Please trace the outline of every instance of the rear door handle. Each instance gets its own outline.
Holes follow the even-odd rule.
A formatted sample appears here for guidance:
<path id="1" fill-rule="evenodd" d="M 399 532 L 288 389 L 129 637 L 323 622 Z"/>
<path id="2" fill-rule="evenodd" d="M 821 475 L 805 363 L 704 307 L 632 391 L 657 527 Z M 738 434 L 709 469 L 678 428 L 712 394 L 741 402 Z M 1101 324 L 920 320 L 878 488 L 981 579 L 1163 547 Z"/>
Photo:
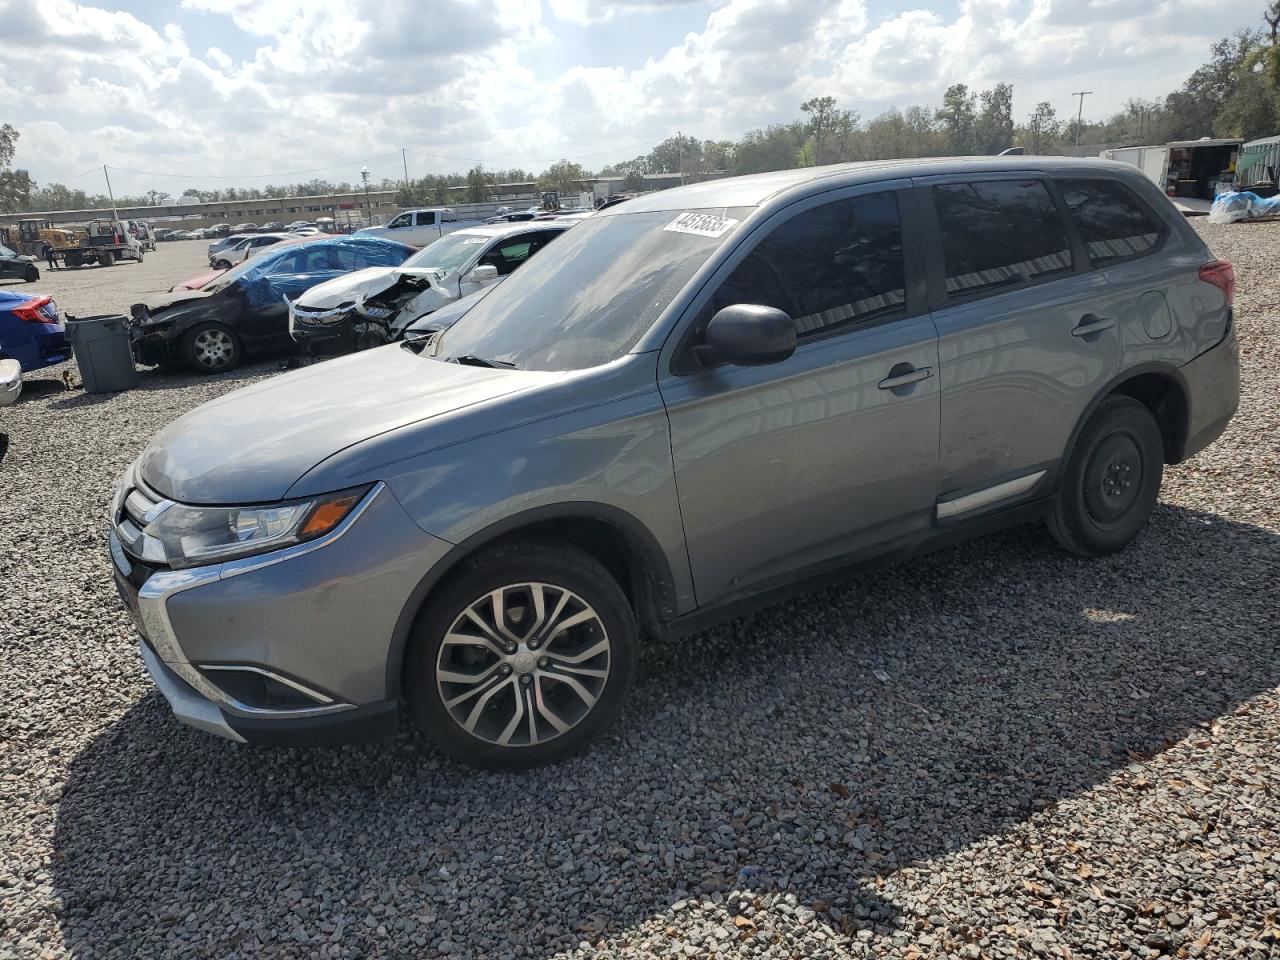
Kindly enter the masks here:
<path id="1" fill-rule="evenodd" d="M 891 369 L 890 375 L 878 382 L 878 388 L 882 390 L 888 390 L 897 388 L 921 381 L 932 376 L 932 371 L 930 367 L 913 368 L 908 364 L 898 364 Z"/>
<path id="2" fill-rule="evenodd" d="M 1073 337 L 1084 337 L 1110 329 L 1115 326 L 1115 320 L 1111 318 L 1100 318 L 1087 313 L 1071 331 Z"/>

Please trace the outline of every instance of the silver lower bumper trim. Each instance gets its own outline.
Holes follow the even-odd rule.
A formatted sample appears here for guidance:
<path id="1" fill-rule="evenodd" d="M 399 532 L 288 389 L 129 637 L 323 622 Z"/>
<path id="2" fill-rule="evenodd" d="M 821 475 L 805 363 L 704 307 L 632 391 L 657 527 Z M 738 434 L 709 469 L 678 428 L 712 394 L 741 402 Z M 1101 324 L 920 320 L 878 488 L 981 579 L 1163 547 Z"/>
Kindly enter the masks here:
<path id="1" fill-rule="evenodd" d="M 244 743 L 245 739 L 230 726 L 221 712 L 212 702 L 197 694 L 168 671 L 145 643 L 139 640 L 139 646 L 141 657 L 149 673 L 179 721 L 194 728 L 234 741 Z"/>

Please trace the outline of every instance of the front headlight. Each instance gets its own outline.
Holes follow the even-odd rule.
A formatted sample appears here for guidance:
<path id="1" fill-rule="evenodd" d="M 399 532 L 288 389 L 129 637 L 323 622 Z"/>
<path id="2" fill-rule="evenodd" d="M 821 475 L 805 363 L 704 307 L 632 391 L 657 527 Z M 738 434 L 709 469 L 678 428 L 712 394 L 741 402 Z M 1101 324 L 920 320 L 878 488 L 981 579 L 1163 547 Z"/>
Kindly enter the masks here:
<path id="1" fill-rule="evenodd" d="M 319 538 L 331 532 L 343 522 L 368 491 L 368 486 L 309 499 L 269 505 L 247 506 L 192 506 L 175 503 L 144 528 L 143 534 L 159 541 L 168 564 L 175 568 L 215 563 L 270 551 Z"/>
<path id="2" fill-rule="evenodd" d="M 395 308 L 380 304 L 375 301 L 360 302 L 355 306 L 356 312 L 368 318 L 378 320 L 387 318 L 397 311 Z"/>

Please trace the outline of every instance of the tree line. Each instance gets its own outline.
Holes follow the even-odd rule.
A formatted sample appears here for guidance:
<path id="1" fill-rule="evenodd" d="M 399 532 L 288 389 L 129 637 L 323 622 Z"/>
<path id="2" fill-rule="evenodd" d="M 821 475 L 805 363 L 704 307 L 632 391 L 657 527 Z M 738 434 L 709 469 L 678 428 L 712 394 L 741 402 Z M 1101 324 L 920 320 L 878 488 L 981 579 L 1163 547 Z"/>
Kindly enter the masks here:
<path id="1" fill-rule="evenodd" d="M 621 178 L 624 191 L 644 190 L 645 174 L 724 172 L 733 175 L 848 161 L 996 153 L 1015 145 L 1033 154 L 1062 154 L 1074 144 L 1138 145 L 1209 136 L 1252 139 L 1280 133 L 1280 0 L 1274 0 L 1265 15 L 1266 29 L 1242 30 L 1213 44 L 1209 60 L 1188 77 L 1180 88 L 1157 100 L 1129 99 L 1121 110 L 1101 122 L 1062 120 L 1051 103 L 1044 100 L 1019 116 L 1015 114 L 1013 85 L 1002 82 L 978 92 L 959 82 L 947 87 L 938 106 L 914 105 L 891 109 L 868 120 L 830 96 L 815 97 L 801 104 L 799 118 L 748 131 L 738 140 L 706 140 L 680 132 L 664 140 L 646 154 L 602 168 L 596 175 Z M 565 158 L 538 174 L 522 169 L 487 169 L 479 164 L 464 173 L 435 174 L 408 181 L 384 179 L 369 188 L 396 191 L 401 206 L 486 201 L 499 183 L 534 183 L 539 190 L 572 194 L 592 172 Z M 10 168 L 19 131 L 7 123 L 0 127 L 0 212 L 79 209 L 109 206 L 108 197 L 54 183 L 38 186 L 25 171 Z M 316 179 L 303 183 L 217 189 L 188 188 L 179 195 L 179 202 L 215 202 L 359 192 L 365 185 Z M 142 196 L 117 196 L 117 204 L 124 206 L 159 205 L 173 201 L 171 194 L 153 190 Z"/>

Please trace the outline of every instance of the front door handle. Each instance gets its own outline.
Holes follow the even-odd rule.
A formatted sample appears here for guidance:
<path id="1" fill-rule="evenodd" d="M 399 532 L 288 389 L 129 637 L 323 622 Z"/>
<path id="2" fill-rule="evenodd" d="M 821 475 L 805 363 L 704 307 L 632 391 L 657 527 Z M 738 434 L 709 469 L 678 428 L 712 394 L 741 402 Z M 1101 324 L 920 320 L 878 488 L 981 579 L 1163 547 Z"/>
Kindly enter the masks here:
<path id="1" fill-rule="evenodd" d="M 908 364 L 897 364 L 890 371 L 888 376 L 877 384 L 880 390 L 889 390 L 909 385 L 928 378 L 932 376 L 932 369 L 928 367 L 915 368 Z"/>
<path id="2" fill-rule="evenodd" d="M 1100 318 L 1092 314 L 1085 314 L 1071 332 L 1073 337 L 1085 337 L 1108 330 L 1115 326 L 1115 320 L 1111 318 Z"/>

